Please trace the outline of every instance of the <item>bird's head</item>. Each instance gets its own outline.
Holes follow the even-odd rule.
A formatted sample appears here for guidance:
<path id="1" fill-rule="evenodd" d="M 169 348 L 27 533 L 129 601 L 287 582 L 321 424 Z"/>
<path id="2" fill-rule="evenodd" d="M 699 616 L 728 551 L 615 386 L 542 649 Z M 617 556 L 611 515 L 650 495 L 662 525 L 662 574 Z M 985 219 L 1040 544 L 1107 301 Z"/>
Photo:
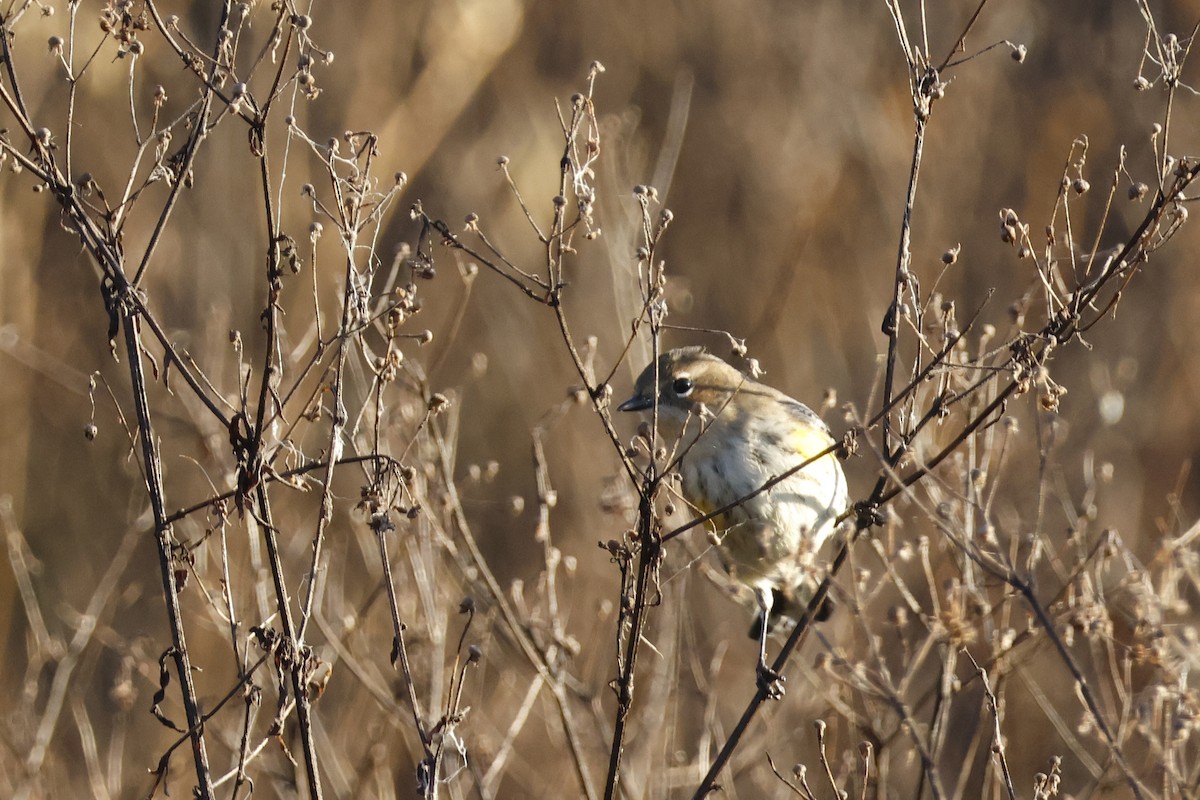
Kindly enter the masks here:
<path id="1" fill-rule="evenodd" d="M 668 427 L 667 433 L 679 433 L 689 418 L 721 413 L 739 393 L 753 390 L 756 384 L 729 364 L 699 347 L 687 347 L 668 351 L 646 367 L 636 381 L 633 395 L 617 408 L 621 411 L 647 411 L 657 403 L 660 420 Z"/>

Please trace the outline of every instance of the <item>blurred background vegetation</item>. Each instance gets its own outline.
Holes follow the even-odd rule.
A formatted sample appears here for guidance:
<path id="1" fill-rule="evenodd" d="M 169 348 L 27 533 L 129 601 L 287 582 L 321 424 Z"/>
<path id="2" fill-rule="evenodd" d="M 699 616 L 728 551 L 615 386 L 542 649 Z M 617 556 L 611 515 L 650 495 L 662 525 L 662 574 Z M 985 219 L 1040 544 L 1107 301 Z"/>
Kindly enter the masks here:
<path id="1" fill-rule="evenodd" d="M 378 135 L 384 175 L 403 169 L 409 181 L 377 237 L 384 263 L 420 231 L 406 210 L 414 201 L 455 228 L 471 212 L 514 263 L 537 265 L 545 256 L 496 165 L 501 155 L 538 220 L 549 219 L 563 143 L 555 106 L 582 89 L 589 62 L 604 63 L 594 96 L 603 134 L 598 176 L 600 239 L 581 243 L 566 302 L 576 335 L 595 335 L 601 375 L 621 354 L 629 328 L 638 226 L 633 185 L 652 184 L 675 218 L 658 254 L 667 261 L 670 324 L 725 330 L 744 339 L 771 384 L 819 408 L 840 434 L 850 425 L 843 405 L 874 412 L 914 124 L 904 62 L 884 3 L 449 0 L 314 4 L 312 40 L 337 57 L 314 70 L 321 94 L 288 110 L 315 142 L 366 129 Z M 0 443 L 0 489 L 10 560 L 24 560 L 36 598 L 21 600 L 12 570 L 0 570 L 0 624 L 5 634 L 4 788 L 37 796 L 140 796 L 171 735 L 147 712 L 159 677 L 154 662 L 169 643 L 142 482 L 110 400 L 99 389 L 92 414 L 87 375 L 99 370 L 128 412 L 128 376 L 110 354 L 96 273 L 47 192 L 33 193 L 28 176 L 6 172 L 0 183 Z M 1075 206 L 1076 242 L 1090 251 L 1122 145 L 1128 158 L 1099 247 L 1122 243 L 1145 211 L 1124 197 L 1131 180 L 1156 185 L 1151 127 L 1165 119 L 1162 87 L 1136 88 L 1147 30 L 1136 2 L 989 3 L 968 40 L 968 53 L 1005 39 L 1029 48 L 1022 64 L 1001 47 L 956 68 L 930 125 L 913 227 L 913 273 L 957 304 L 960 320 L 983 304 L 979 324 L 1012 329 L 1011 305 L 1037 281 L 1032 266 L 999 239 L 998 211 L 1011 207 L 1041 235 L 1075 139 L 1085 136 L 1090 195 Z M 531 431 L 547 421 L 545 456 L 557 497 L 550 528 L 564 559 L 561 619 L 581 650 L 572 668 L 580 683 L 593 776 L 603 776 L 609 728 L 616 571 L 596 543 L 622 535 L 633 495 L 594 415 L 582 404 L 553 416 L 578 382 L 551 315 L 487 271 L 474 276 L 446 250 L 414 324 L 434 333 L 428 346 L 403 345 L 436 390 L 452 395 L 454 456 L 464 510 L 500 583 L 542 592 L 546 562 L 537 526 Z M 1029 533 L 1047 500 L 1046 529 L 1089 524 L 1118 532 L 1136 558 L 1152 566 L 1164 536 L 1180 534 L 1200 512 L 1200 480 L 1191 468 L 1200 442 L 1197 233 L 1187 228 L 1134 278 L 1113 316 L 1052 362 L 1054 379 L 1069 390 L 1052 425 L 1025 424 L 1027 452 L 1053 434 L 1053 497 L 1035 468 L 1012 470 L 998 514 Z M 251 350 L 264 300 L 262 203 L 243 126 L 224 124 L 208 142 L 143 288 L 179 343 L 232 393 L 239 370 L 228 332 L 241 331 Z M 662 696 L 649 692 L 630 743 L 628 796 L 683 796 L 753 689 L 747 617 L 691 560 L 702 541 L 669 551 L 663 608 L 648 671 L 663 671 Z M 332 796 L 409 796 L 417 749 L 405 724 L 339 667 L 318 707 L 325 743 L 361 737 L 331 770 Z M 339 485 L 329 555 L 328 627 L 310 638 L 326 660 L 338 662 L 331 631 L 384 624 L 363 650 L 380 685 L 398 693 L 376 567 L 353 512 L 359 488 L 349 476 Z M 729 796 L 785 796 L 760 755 L 816 765 L 811 720 L 836 714 L 813 683 L 816 643 L 800 655 L 786 700 L 769 708 L 725 785 Z M 133 155 L 127 59 L 107 48 L 79 87 L 74 166 L 118 194 Z M 170 509 L 192 504 L 229 485 L 226 435 L 192 399 L 155 387 Z M 528 690 L 529 671 L 509 666 L 506 647 L 482 633 L 486 658 L 466 689 L 472 712 L 459 732 L 486 770 Z M 564 796 L 575 791 L 555 715 L 542 699 L 495 786 L 496 796 Z M 58 14 L 23 20 L 12 43 L 30 113 L 62 138 L 65 84 L 47 38 L 67 35 L 65 3 L 45 3 Z M 50 735 L 45 763 L 27 775 L 34 730 L 63 650 L 31 654 L 31 624 L 65 649 L 115 558 L 128 558 L 70 681 L 68 709 Z M 1053 754 L 1066 755 L 1064 788 L 1083 796 L 1124 796 L 1125 785 L 1089 776 L 1027 694 L 1013 690 L 1014 760 L 1023 792 Z M 188 104 L 197 86 L 159 39 L 147 34 L 133 87 L 134 102 L 147 109 L 155 85 Z M 193 653 L 207 704 L 229 687 L 229 672 L 207 658 L 227 637 L 194 592 Z M 289 161 L 283 225 L 301 238 L 314 215 L 299 186 L 320 181 L 320 165 L 297 155 Z M 939 61 L 976 6 L 927 2 L 929 39 Z M 1185 91 L 1173 107 L 1171 153 L 1200 152 L 1200 102 Z M 1158 30 L 1186 37 L 1200 15 L 1200 2 L 1154 0 Z M 448 600 L 420 611 L 442 639 L 458 637 L 457 599 L 468 580 L 436 588 Z M 216 4 L 163 4 L 199 42 L 215 27 Z M 1063 698 L 1067 731 L 1080 724 L 1068 674 L 1046 668 L 1044 691 Z M 419 657 L 418 679 L 436 703 L 446 650 L 432 646 Z M 853 772 L 860 732 L 847 724 L 830 731 L 838 767 Z M 276 752 L 254 795 L 289 796 L 288 767 Z M 878 465 L 868 453 L 846 464 L 855 497 L 866 496 Z M 891 796 L 918 798 L 915 763 L 896 757 Z M 312 543 L 308 524 L 284 536 L 297 582 Z M 312 310 L 306 273 L 282 302 L 296 319 Z M 83 718 L 94 728 L 104 780 L 84 768 Z M 648 353 L 640 343 L 612 380 L 622 397 Z M 317 499 L 312 493 L 281 499 L 287 519 L 311 519 Z M 1000 790 L 984 773 L 985 750 L 965 784 L 967 797 Z M 78 36 L 98 43 L 100 5 L 84 1 Z M 666 342 L 724 349 L 721 337 L 675 331 Z M 343 273 L 335 266 L 318 277 L 332 314 Z M 933 534 L 898 507 L 899 536 Z M 211 593 L 221 588 L 202 547 L 196 570 Z M 179 753 L 172 790 L 186 796 L 191 778 Z M 131 220 L 128 240 L 145 242 L 153 216 Z M 835 644 L 854 624 L 834 617 L 825 633 Z M 1095 491 L 1095 464 L 1110 464 L 1112 479 Z M 970 731 L 989 723 L 965 714 L 953 722 Z M 958 263 L 943 270 L 942 252 L 960 244 Z M 1191 631 L 1190 593 L 1175 622 Z M 301 325 L 284 347 L 306 352 Z M 337 242 L 321 242 L 330 264 L 337 264 Z M 1027 399 L 1012 414 L 1037 416 Z M 410 613 L 419 602 L 401 579 Z M 267 3 L 251 12 L 272 24 Z"/>

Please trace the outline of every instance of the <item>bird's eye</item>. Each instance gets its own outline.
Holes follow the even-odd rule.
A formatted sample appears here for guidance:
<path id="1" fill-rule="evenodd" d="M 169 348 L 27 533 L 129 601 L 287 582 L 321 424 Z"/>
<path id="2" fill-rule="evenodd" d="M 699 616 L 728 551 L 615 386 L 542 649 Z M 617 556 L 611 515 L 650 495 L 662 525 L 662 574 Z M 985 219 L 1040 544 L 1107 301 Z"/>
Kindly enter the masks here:
<path id="1" fill-rule="evenodd" d="M 689 378 L 685 377 L 681 377 L 674 380 L 672 388 L 675 394 L 680 397 L 686 397 L 691 393 L 694 387 L 694 382 Z"/>

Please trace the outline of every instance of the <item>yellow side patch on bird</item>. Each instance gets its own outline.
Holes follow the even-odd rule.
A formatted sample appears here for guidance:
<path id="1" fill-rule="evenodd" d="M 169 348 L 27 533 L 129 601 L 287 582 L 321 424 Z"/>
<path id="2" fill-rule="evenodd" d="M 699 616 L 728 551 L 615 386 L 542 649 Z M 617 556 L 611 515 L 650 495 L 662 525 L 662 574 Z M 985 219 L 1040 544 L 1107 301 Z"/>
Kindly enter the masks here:
<path id="1" fill-rule="evenodd" d="M 811 459 L 829 447 L 834 441 L 828 434 L 816 428 L 806 427 L 793 431 L 787 438 L 787 442 L 791 449 L 801 461 Z"/>
<path id="2" fill-rule="evenodd" d="M 723 536 L 735 523 L 726 512 L 714 516 L 703 523 L 703 528 L 711 535 Z M 716 503 L 704 498 L 695 498 L 689 497 L 688 502 L 696 517 L 706 517 L 725 505 Z"/>
<path id="3" fill-rule="evenodd" d="M 705 527 L 711 531 L 720 532 L 726 529 L 729 524 L 724 514 L 719 514 L 704 523 Z M 701 517 L 706 516 L 710 514 L 720 507 L 706 502 L 693 502 L 691 504 Z"/>

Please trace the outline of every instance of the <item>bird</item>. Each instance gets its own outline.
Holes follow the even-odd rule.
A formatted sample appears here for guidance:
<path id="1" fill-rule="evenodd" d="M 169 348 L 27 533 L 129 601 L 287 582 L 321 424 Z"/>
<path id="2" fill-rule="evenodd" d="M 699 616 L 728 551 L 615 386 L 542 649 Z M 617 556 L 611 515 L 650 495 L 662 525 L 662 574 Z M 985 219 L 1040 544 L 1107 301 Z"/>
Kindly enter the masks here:
<path id="1" fill-rule="evenodd" d="M 800 620 L 819 580 L 816 564 L 819 551 L 837 535 L 839 517 L 850 506 L 846 477 L 833 448 L 836 442 L 827 424 L 808 406 L 744 373 L 699 346 L 671 349 L 647 365 L 636 380 L 632 396 L 617 407 L 622 412 L 656 411 L 658 434 L 674 447 L 682 495 L 700 517 L 717 512 L 706 524 L 725 572 L 752 591 L 759 611 L 749 634 L 759 642 L 757 675 L 773 696 L 782 694 L 782 678 L 767 667 L 766 654 L 768 634 L 782 617 Z M 801 468 L 764 490 L 764 485 L 803 464 Z M 829 597 L 822 609 L 830 612 Z"/>

